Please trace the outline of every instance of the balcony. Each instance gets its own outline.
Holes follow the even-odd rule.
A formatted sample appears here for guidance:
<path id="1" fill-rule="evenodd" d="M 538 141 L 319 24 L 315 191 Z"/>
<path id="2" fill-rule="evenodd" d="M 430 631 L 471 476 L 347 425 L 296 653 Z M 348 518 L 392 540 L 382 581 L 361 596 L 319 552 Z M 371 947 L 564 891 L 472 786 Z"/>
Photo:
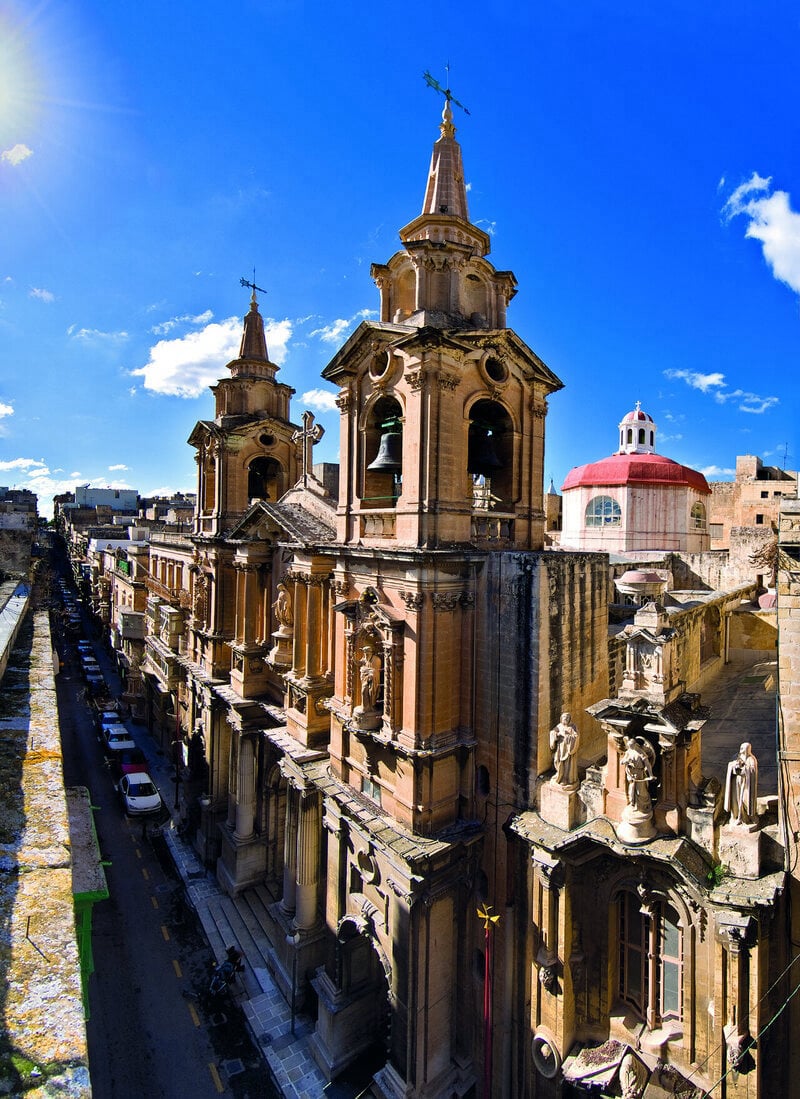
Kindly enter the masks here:
<path id="1" fill-rule="evenodd" d="M 119 611 L 119 634 L 122 640 L 143 640 L 145 636 L 145 616 L 142 612 L 124 611 Z"/>

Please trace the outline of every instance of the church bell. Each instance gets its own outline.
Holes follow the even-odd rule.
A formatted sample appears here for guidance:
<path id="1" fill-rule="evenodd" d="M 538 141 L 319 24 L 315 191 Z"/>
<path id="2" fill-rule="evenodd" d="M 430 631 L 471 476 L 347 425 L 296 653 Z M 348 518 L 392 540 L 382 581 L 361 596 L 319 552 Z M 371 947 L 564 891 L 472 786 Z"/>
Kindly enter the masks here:
<path id="1" fill-rule="evenodd" d="M 503 464 L 496 454 L 493 433 L 488 426 L 476 422 L 472 426 L 469 437 L 469 444 L 467 470 L 470 474 L 490 477 L 502 468 Z"/>
<path id="2" fill-rule="evenodd" d="M 393 421 L 389 424 L 382 425 L 386 428 L 381 436 L 378 452 L 375 458 L 367 467 L 368 471 L 383 473 L 400 474 L 402 470 L 402 436 L 397 422 Z"/>

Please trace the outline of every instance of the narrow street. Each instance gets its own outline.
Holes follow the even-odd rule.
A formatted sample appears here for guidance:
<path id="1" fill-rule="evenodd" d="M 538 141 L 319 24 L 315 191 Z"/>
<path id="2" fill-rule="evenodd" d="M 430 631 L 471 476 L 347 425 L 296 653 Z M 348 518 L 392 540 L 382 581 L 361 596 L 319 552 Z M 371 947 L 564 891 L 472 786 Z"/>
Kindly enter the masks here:
<path id="1" fill-rule="evenodd" d="M 184 898 L 184 888 L 175 871 L 166 846 L 154 823 L 127 818 L 104 759 L 72 639 L 60 637 L 56 643 L 63 662 L 57 685 L 66 785 L 84 785 L 90 790 L 101 854 L 106 864 L 109 899 L 94 906 L 93 945 L 95 972 L 89 982 L 90 1015 L 87 1025 L 92 1086 L 97 1099 L 135 1099 L 191 1095 L 196 1099 L 225 1095 L 246 1099 L 271 1099 L 276 1094 L 268 1082 L 265 1066 L 249 1037 L 243 1015 L 229 995 L 214 1001 L 206 994 L 213 955 Z M 101 645 L 95 645 L 96 654 L 111 691 L 119 682 Z M 152 752 L 144 730 L 127 721 L 126 725 L 139 746 Z"/>

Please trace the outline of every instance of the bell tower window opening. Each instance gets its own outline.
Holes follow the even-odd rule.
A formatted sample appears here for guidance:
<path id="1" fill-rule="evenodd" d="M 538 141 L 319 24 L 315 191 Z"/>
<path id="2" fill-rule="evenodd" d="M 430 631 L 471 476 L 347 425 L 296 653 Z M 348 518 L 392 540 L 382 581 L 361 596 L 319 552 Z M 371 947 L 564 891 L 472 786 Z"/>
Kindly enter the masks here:
<path id="1" fill-rule="evenodd" d="M 512 487 L 514 435 L 511 420 L 505 408 L 496 401 L 485 399 L 476 402 L 469 411 L 467 471 L 471 475 L 473 488 L 473 507 L 478 510 L 504 509 L 510 507 L 513 494 Z"/>
<path id="2" fill-rule="evenodd" d="M 248 499 L 277 500 L 282 493 L 280 482 L 282 471 L 280 464 L 273 458 L 260 456 L 255 458 L 248 467 Z"/>
<path id="3" fill-rule="evenodd" d="M 641 428 L 638 433 L 638 442 L 640 445 L 644 445 L 646 440 L 646 434 L 645 429 Z"/>
<path id="4" fill-rule="evenodd" d="M 402 491 L 402 435 L 403 429 L 402 408 L 395 398 L 386 396 L 379 399 L 372 409 L 365 433 L 364 448 L 365 460 L 362 503 L 370 508 L 394 508 Z"/>

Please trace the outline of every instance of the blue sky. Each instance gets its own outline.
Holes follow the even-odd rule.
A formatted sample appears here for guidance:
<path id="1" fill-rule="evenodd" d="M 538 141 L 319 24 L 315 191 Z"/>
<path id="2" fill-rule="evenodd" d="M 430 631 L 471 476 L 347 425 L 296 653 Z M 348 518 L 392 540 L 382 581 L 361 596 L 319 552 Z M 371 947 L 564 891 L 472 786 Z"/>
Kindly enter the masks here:
<path id="1" fill-rule="evenodd" d="M 194 489 L 195 464 L 186 440 L 196 420 L 213 416 L 212 384 L 236 352 L 249 293 L 238 282 L 255 268 L 272 357 L 296 392 L 293 419 L 310 407 L 327 430 L 315 458 L 337 460 L 338 414 L 319 372 L 356 324 L 379 307 L 368 265 L 386 261 L 398 247 L 397 230 L 419 213 L 442 103 L 421 77 L 428 68 L 443 82 L 449 60 L 453 92 L 472 112 L 456 117 L 473 221 L 491 233 L 494 265 L 514 271 L 520 285 L 507 321 L 566 384 L 550 400 L 545 474 L 560 485 L 571 466 L 614 452 L 619 419 L 638 399 L 659 425 L 658 451 L 724 480 L 742 452 L 797 469 L 800 326 L 800 111 L 797 104 L 800 13 L 790 2 L 575 1 L 383 4 L 277 0 L 90 2 L 83 0 L 0 0 L 0 483 L 33 488 L 47 514 L 53 493 L 85 483 L 137 488 L 142 494 Z"/>

